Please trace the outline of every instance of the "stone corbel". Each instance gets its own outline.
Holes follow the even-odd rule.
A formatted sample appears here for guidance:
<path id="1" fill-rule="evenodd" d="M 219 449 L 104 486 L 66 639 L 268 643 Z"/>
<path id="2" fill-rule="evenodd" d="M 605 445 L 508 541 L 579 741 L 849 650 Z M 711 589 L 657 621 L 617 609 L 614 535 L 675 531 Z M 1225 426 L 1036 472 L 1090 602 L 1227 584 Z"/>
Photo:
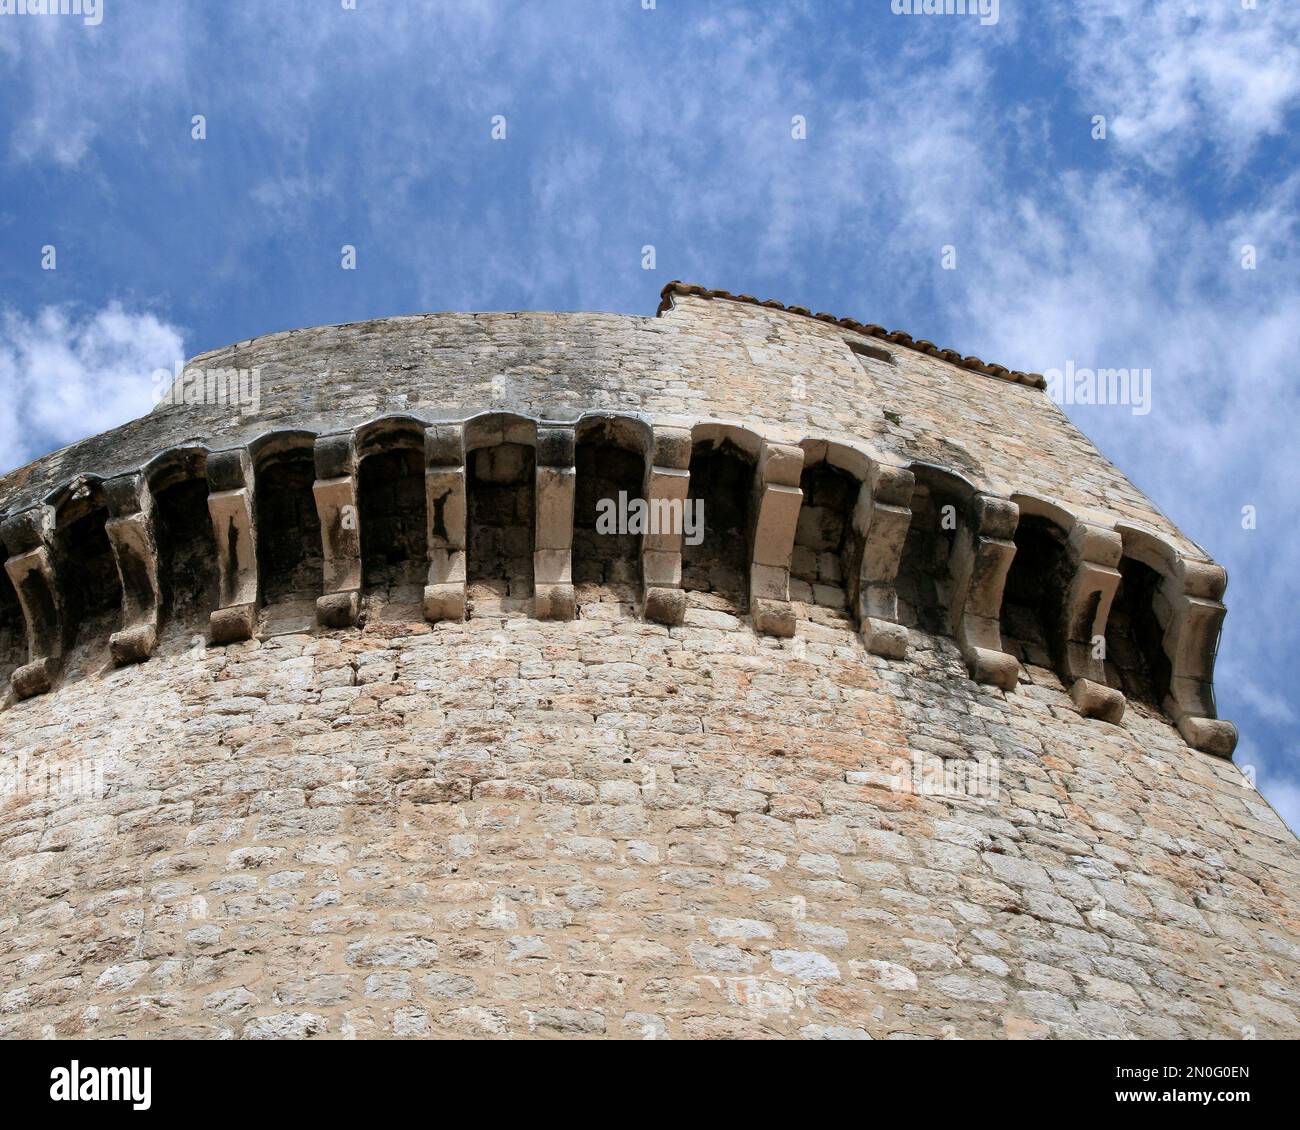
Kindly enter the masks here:
<path id="1" fill-rule="evenodd" d="M 466 615 L 467 545 L 467 496 L 463 427 L 456 424 L 441 424 L 426 428 L 425 437 L 429 572 L 423 595 L 424 616 L 431 622 L 464 620 Z"/>
<path id="2" fill-rule="evenodd" d="M 55 514 L 50 506 L 39 505 L 6 517 L 0 533 L 10 555 L 6 561 L 6 569 L 13 584 L 25 618 L 29 656 L 28 662 L 13 672 L 11 681 L 17 699 L 25 699 L 49 690 L 58 674 L 63 660 L 65 631 L 62 597 L 58 587 L 51 545 Z"/>
<path id="3" fill-rule="evenodd" d="M 682 525 L 665 528 L 661 522 L 658 529 L 647 529 L 642 538 L 641 556 L 645 619 L 669 626 L 683 623 L 687 598 L 681 587 L 682 567 Z M 689 472 L 692 443 L 690 430 L 682 427 L 655 426 L 653 430 L 653 449 L 646 472 L 645 495 L 651 515 L 663 513 L 674 507 L 679 515 L 683 515 L 689 491 Z"/>
<path id="4" fill-rule="evenodd" d="M 853 599 L 863 641 L 869 652 L 888 658 L 902 659 L 906 654 L 909 631 L 898 621 L 896 580 L 912 515 L 910 507 L 916 477 L 904 468 L 873 464 L 859 494 L 852 521 L 855 534 L 861 538 L 863 549 Z"/>
<path id="5" fill-rule="evenodd" d="M 106 480 L 105 495 L 109 512 L 105 530 L 113 550 L 122 589 L 122 628 L 110 636 L 110 650 L 115 664 L 122 665 L 148 660 L 157 645 L 161 603 L 153 495 L 144 476 L 138 473 L 129 473 Z"/>
<path id="6" fill-rule="evenodd" d="M 537 430 L 534 565 L 534 612 L 537 619 L 572 620 L 575 614 L 575 597 L 572 579 L 572 546 L 576 473 L 575 464 L 575 432 L 571 426 L 540 425 Z"/>
<path id="7" fill-rule="evenodd" d="M 1121 579 L 1118 567 L 1122 554 L 1122 539 L 1115 531 L 1080 520 L 1069 529 L 1064 552 L 1071 571 L 1064 589 L 1056 632 L 1060 641 L 1059 672 L 1081 714 L 1115 724 L 1121 722 L 1125 708 L 1124 694 L 1106 683 L 1104 658 L 1097 654 L 1094 640 L 1104 640 L 1111 607 Z"/>
<path id="8" fill-rule="evenodd" d="M 360 548 L 360 516 L 357 501 L 356 455 L 353 437 L 348 433 L 336 433 L 317 437 L 314 448 L 316 479 L 312 489 L 321 527 L 323 557 L 323 595 L 316 600 L 317 620 L 323 626 L 333 628 L 354 626 L 359 618 L 362 575 Z"/>
<path id="9" fill-rule="evenodd" d="M 756 471 L 755 490 L 757 495 L 750 569 L 750 611 L 757 631 L 781 637 L 792 637 L 795 631 L 795 618 L 789 595 L 789 570 L 803 494 L 800 485 L 805 453 L 799 446 L 765 442 L 760 452 Z"/>
<path id="10" fill-rule="evenodd" d="M 1178 574 L 1164 579 L 1157 594 L 1157 616 L 1165 627 L 1164 647 L 1171 664 L 1170 688 L 1164 705 L 1186 742 L 1197 750 L 1230 759 L 1239 737 L 1235 724 L 1217 718 L 1213 687 L 1213 669 L 1226 610 L 1221 600 L 1227 584 L 1226 570 L 1215 564 L 1179 558 Z"/>
<path id="11" fill-rule="evenodd" d="M 1186 558 L 1156 533 L 1123 520 L 1115 526 L 1123 540 L 1124 554 L 1154 570 L 1160 577 L 1151 609 L 1162 631 L 1161 645 L 1169 666 L 1169 685 L 1162 705 L 1190 747 L 1216 756 L 1230 758 L 1238 740 L 1237 728 L 1230 722 L 1218 719 L 1213 688 L 1213 673 L 1221 628 L 1226 611 L 1222 601 L 1227 582 L 1226 570 L 1211 562 Z"/>
<path id="12" fill-rule="evenodd" d="M 1008 692 L 1017 686 L 1020 663 L 1001 647 L 1000 612 L 1005 581 L 1015 550 L 1013 538 L 1018 519 L 1018 507 L 1009 500 L 977 492 L 966 503 L 965 521 L 959 524 L 948 564 L 952 587 L 949 610 L 950 626 L 976 682 L 995 685 Z"/>
<path id="13" fill-rule="evenodd" d="M 254 479 L 249 453 L 245 447 L 210 453 L 207 463 L 209 490 L 208 504 L 216 543 L 219 587 L 218 608 L 210 616 L 212 643 L 227 644 L 250 639 L 255 631 L 259 592 L 253 490 Z"/>

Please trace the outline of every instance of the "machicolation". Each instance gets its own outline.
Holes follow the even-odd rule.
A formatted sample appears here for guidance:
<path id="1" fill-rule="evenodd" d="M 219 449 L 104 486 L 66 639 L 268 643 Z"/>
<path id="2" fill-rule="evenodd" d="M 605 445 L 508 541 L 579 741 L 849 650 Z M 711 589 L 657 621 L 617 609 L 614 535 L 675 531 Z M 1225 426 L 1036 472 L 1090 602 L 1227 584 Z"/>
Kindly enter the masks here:
<path id="1" fill-rule="evenodd" d="M 142 419 L 59 451 L 0 479 L 0 675 L 11 688 L 0 716 L 0 746 L 25 774 L 96 758 L 101 791 L 11 790 L 0 813 L 3 878 L 0 1033 L 22 1035 L 713 1035 L 1234 1036 L 1242 1027 L 1295 1037 L 1300 974 L 1296 840 L 1231 765 L 1236 728 L 1217 717 L 1212 681 L 1227 577 L 1071 426 L 1037 378 L 881 328 L 674 282 L 655 319 L 596 314 L 430 314 L 275 334 L 195 357 L 190 368 L 253 370 L 260 380 L 260 410 L 166 402 Z M 624 498 L 660 517 L 701 509 L 702 537 L 668 523 L 602 528 L 601 506 Z M 977 765 L 994 773 L 985 794 L 931 787 L 918 765 Z"/>

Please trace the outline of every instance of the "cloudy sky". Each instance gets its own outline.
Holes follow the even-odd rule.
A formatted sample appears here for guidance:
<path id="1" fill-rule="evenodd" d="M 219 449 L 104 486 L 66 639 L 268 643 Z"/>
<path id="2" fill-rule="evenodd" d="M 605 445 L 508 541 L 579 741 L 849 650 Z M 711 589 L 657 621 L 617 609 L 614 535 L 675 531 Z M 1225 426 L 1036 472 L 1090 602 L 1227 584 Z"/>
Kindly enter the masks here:
<path id="1" fill-rule="evenodd" d="M 661 284 L 675 277 L 882 323 L 1017 368 L 1132 367 L 1152 370 L 1152 411 L 1140 416 L 1121 406 L 1070 409 L 1077 424 L 1230 572 L 1229 611 L 1217 677 L 1220 712 L 1243 727 L 1238 763 L 1254 766 L 1262 792 L 1300 828 L 1300 748 L 1293 664 L 1300 662 L 1300 509 L 1296 473 L 1300 339 L 1300 4 L 1292 0 L 1000 0 L 996 18 L 895 14 L 895 2 L 629 0 L 423 3 L 388 0 L 200 3 L 196 0 L 100 0 L 102 19 L 0 14 L 0 470 L 148 410 L 154 370 L 202 350 L 274 330 L 413 311 L 567 309 L 652 313 Z M 342 245 L 357 247 L 357 271 L 340 270 Z M 941 269 L 943 247 L 956 249 L 957 270 Z M 655 246 L 656 269 L 643 270 L 643 246 Z M 791 137 L 795 114 L 806 120 L 806 138 Z"/>

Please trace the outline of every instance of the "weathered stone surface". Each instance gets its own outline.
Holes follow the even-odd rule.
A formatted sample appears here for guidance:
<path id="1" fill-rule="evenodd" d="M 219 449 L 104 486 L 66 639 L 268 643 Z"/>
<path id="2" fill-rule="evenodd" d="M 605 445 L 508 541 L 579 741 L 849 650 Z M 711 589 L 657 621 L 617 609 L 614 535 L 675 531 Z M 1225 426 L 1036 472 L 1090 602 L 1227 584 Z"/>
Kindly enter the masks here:
<path id="1" fill-rule="evenodd" d="M 292 630 L 260 631 L 251 603 L 221 609 L 206 647 L 207 619 L 163 625 L 146 662 L 117 668 L 20 657 L 0 724 L 8 793 L 0 810 L 0 1036 L 414 1037 L 1179 1038 L 1300 1037 L 1300 849 L 1233 764 L 1190 748 L 1178 727 L 1225 754 L 1227 724 L 1197 713 L 1222 589 L 1216 569 L 1080 438 L 1041 392 L 895 346 L 893 362 L 853 355 L 842 328 L 792 313 L 685 297 L 661 320 L 585 315 L 436 316 L 280 334 L 209 355 L 229 365 L 261 364 L 268 426 L 336 433 L 383 413 L 436 403 L 420 442 L 421 497 L 443 500 L 465 472 L 462 418 L 492 402 L 491 378 L 504 372 L 517 410 L 555 421 L 617 406 L 655 422 L 644 475 L 664 498 L 685 496 L 694 418 L 737 420 L 770 440 L 764 465 L 783 498 L 800 483 L 798 449 L 851 475 L 843 520 L 789 513 L 771 531 L 803 521 L 807 596 L 765 597 L 782 579 L 758 572 L 753 606 L 681 587 L 680 537 L 630 555 L 627 574 L 583 581 L 577 541 L 565 527 L 572 433 L 514 419 L 493 424 L 503 445 L 537 435 L 539 468 L 565 467 L 530 518 L 538 554 L 573 551 L 572 578 L 558 559 L 529 601 L 480 585 L 467 608 L 462 506 L 432 512 L 415 539 L 447 554 L 386 605 L 369 604 L 355 529 L 355 451 L 346 436 L 318 440 L 302 500 L 338 522 L 316 610 Z M 1009 543 L 1015 520 L 1000 500 L 1031 488 L 1102 521 L 1142 523 L 1172 555 L 1167 561 L 1126 527 L 1123 548 L 1167 569 L 1159 593 L 1184 678 L 1173 716 L 1134 696 L 1119 715 L 1109 688 L 1025 662 L 1018 684 L 974 680 L 957 639 L 900 617 L 891 596 L 914 506 L 909 459 L 933 463 L 936 436 L 959 443 L 986 508 L 981 537 Z M 225 448 L 245 440 L 240 419 L 184 417 L 173 407 L 0 480 L 9 511 L 77 468 L 129 471 L 163 443 L 201 433 Z M 985 621 L 999 612 L 979 602 L 988 548 L 973 540 L 964 593 Z M 767 536 L 744 562 L 789 570 Z M 11 524 L 10 556 L 34 552 L 24 518 Z M 879 588 L 850 601 L 843 579 Z M 788 395 L 792 376 L 806 380 L 807 398 Z"/>

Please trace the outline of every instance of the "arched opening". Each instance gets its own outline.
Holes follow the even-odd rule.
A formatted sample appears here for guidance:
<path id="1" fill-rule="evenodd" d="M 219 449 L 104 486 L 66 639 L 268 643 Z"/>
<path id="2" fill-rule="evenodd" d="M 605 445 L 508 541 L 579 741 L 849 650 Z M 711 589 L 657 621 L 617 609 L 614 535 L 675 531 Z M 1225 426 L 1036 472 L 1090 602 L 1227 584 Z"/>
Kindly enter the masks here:
<path id="1" fill-rule="evenodd" d="M 896 584 L 899 622 L 906 626 L 941 635 L 949 632 L 948 611 L 951 595 L 951 578 L 949 564 L 963 505 L 959 496 L 939 483 L 928 481 L 918 474 L 911 500 L 912 517 L 905 541 Z"/>
<path id="2" fill-rule="evenodd" d="M 66 669 L 70 676 L 94 673 L 109 663 L 109 636 L 120 627 L 122 594 L 116 561 L 105 527 L 107 512 L 100 488 L 83 485 L 59 507 L 54 538 L 58 563 L 57 568 L 63 603 L 65 642 L 68 655 Z"/>
<path id="3" fill-rule="evenodd" d="M 697 441 L 692 449 L 688 501 L 697 522 L 702 518 L 702 527 L 693 538 L 687 529 L 682 544 L 682 586 L 688 593 L 709 594 L 709 600 L 691 600 L 711 607 L 740 613 L 747 609 L 755 464 L 755 458 L 728 438 Z"/>
<path id="4" fill-rule="evenodd" d="M 1070 578 L 1070 567 L 1065 548 L 1065 534 L 1056 523 L 1039 516 L 1022 514 L 1014 536 L 1016 548 L 1005 583 L 1000 617 L 1003 649 L 1025 664 L 1054 669 L 1060 662 L 1066 641 L 1061 638 L 1061 610 Z"/>
<path id="5" fill-rule="evenodd" d="M 207 619 L 218 603 L 218 560 L 208 501 L 209 487 L 205 477 L 187 477 L 155 489 L 155 533 L 158 549 L 159 584 L 161 600 L 160 610 L 164 636 L 206 629 Z"/>
<path id="6" fill-rule="evenodd" d="M 1130 701 L 1135 699 L 1155 708 L 1161 708 L 1170 686 L 1171 666 L 1163 645 L 1164 630 L 1159 621 L 1156 610 L 1162 578 L 1158 572 L 1140 561 L 1125 555 L 1119 565 L 1121 580 L 1112 604 L 1106 631 L 1106 671 L 1108 684 L 1123 692 Z"/>
<path id="7" fill-rule="evenodd" d="M 15 670 L 26 662 L 28 657 L 26 639 L 25 622 L 17 595 L 7 570 L 0 568 L 0 697 L 8 686 L 10 677 Z"/>
<path id="8" fill-rule="evenodd" d="M 315 601 L 322 589 L 323 553 L 320 524 L 312 488 L 316 476 L 311 447 L 294 447 L 266 457 L 256 468 L 255 483 L 258 564 L 263 607 L 263 629 L 268 635 L 309 629 L 314 621 Z"/>
<path id="9" fill-rule="evenodd" d="M 535 450 L 530 444 L 505 441 L 475 448 L 468 455 L 468 522 L 467 595 L 480 613 L 495 602 L 506 601 L 511 609 L 522 611 L 533 592 L 533 559 L 535 540 Z"/>
<path id="10" fill-rule="evenodd" d="M 791 561 L 790 598 L 849 616 L 855 598 L 863 548 L 862 537 L 853 531 L 853 515 L 861 488 L 860 480 L 843 470 L 824 461 L 803 468 L 800 485 L 803 492 Z"/>
<path id="11" fill-rule="evenodd" d="M 630 515 L 629 507 L 643 497 L 645 476 L 645 445 L 637 446 L 633 437 L 623 434 L 612 420 L 603 420 L 578 428 L 575 459 L 576 477 L 572 566 L 578 602 L 606 600 L 634 601 L 639 575 L 639 559 L 643 530 L 634 531 L 624 517 Z"/>
<path id="12" fill-rule="evenodd" d="M 358 472 L 358 501 L 360 526 L 363 588 L 371 617 L 417 620 L 428 569 L 427 540 L 427 514 L 423 452 L 406 445 L 375 452 L 362 459 Z"/>

